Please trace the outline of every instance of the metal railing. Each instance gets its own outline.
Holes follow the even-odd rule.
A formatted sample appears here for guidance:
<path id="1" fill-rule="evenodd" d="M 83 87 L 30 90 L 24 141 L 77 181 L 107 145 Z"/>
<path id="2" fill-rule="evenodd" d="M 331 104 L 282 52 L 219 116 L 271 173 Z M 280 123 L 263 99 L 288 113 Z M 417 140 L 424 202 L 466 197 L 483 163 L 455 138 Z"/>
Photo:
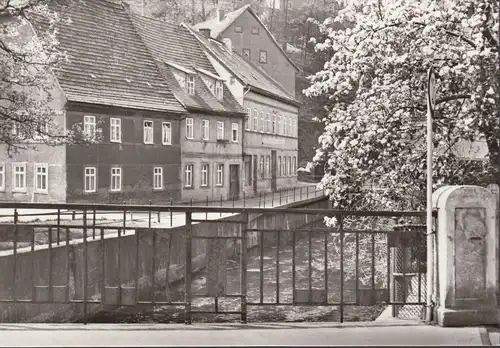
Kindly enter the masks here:
<path id="1" fill-rule="evenodd" d="M 0 276 L 3 281 L 0 290 L 0 304 L 10 306 L 22 303 L 82 305 L 82 321 L 88 322 L 96 312 L 88 306 L 102 304 L 154 308 L 158 306 L 183 307 L 184 322 L 191 323 L 194 315 L 236 315 L 245 323 L 254 307 L 294 307 L 329 306 L 339 321 L 351 318 L 348 307 L 358 307 L 424 305 L 422 296 L 409 301 L 407 296 L 397 299 L 389 295 L 393 281 L 390 236 L 394 236 L 395 217 L 399 222 L 415 223 L 425 216 L 425 212 L 344 211 L 328 209 L 328 202 L 323 196 L 308 202 L 313 208 L 246 208 L 189 206 L 77 204 L 44 204 L 0 203 L 0 208 L 15 209 L 13 223 L 0 224 L 0 241 L 5 244 L 0 254 Z M 32 224 L 19 222 L 18 209 L 48 209 L 58 212 L 56 221 Z M 183 214 L 183 223 L 175 227 L 154 226 L 154 212 L 161 214 Z M 122 218 L 112 221 L 113 225 L 100 225 L 95 217 L 105 212 Z M 215 310 L 206 311 L 198 308 L 195 302 L 202 298 L 213 298 Z M 148 216 L 145 224 L 132 224 L 127 216 L 131 211 Z M 75 212 L 83 219 L 63 220 L 59 214 L 65 211 Z M 205 274 L 206 281 L 203 289 L 195 290 L 199 274 Z M 324 224 L 325 217 L 336 219 L 336 224 L 330 227 Z M 230 300 L 231 308 L 223 310 L 221 300 Z M 419 278 L 423 270 L 418 266 Z"/>

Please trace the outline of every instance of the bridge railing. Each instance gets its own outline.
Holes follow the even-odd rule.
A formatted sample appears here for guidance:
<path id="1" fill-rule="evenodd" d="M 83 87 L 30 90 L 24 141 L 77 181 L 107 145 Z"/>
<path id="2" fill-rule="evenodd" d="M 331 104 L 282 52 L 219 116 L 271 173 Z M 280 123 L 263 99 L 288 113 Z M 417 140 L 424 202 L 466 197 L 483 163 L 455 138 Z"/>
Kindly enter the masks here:
<path id="1" fill-rule="evenodd" d="M 202 315 L 237 315 L 244 323 L 255 308 L 316 307 L 332 307 L 338 320 L 353 319 L 356 315 L 344 314 L 345 308 L 365 306 L 371 310 L 382 305 L 423 305 L 425 297 L 419 289 L 417 299 L 408 302 L 408 295 L 397 298 L 389 294 L 396 281 L 391 265 L 395 263 L 391 251 L 400 239 L 401 232 L 392 228 L 399 224 L 419 223 L 426 212 L 342 211 L 330 209 L 328 199 L 317 197 L 300 204 L 308 207 L 243 208 L 231 207 L 83 204 L 28 204 L 0 203 L 0 209 L 14 209 L 13 221 L 0 224 L 0 321 L 17 321 L 48 317 L 46 312 L 66 316 L 65 320 L 94 321 L 105 306 L 114 308 L 129 307 L 136 311 L 151 310 L 151 318 L 156 317 L 155 307 L 168 308 L 162 317 L 188 322 Z M 20 221 L 19 210 L 36 209 L 57 213 L 53 219 L 29 223 Z M 177 223 L 172 226 L 166 216 L 177 213 Z M 75 212 L 76 219 L 63 219 L 63 212 Z M 423 268 L 417 266 L 417 279 L 422 279 Z M 130 219 L 130 211 L 146 218 Z M 223 301 L 229 301 L 229 309 L 224 309 Z M 159 212 L 161 220 L 154 219 L 154 214 Z M 206 310 L 209 299 L 213 309 Z M 115 313 L 108 320 L 117 320 Z M 137 319 L 129 316 L 126 321 Z"/>

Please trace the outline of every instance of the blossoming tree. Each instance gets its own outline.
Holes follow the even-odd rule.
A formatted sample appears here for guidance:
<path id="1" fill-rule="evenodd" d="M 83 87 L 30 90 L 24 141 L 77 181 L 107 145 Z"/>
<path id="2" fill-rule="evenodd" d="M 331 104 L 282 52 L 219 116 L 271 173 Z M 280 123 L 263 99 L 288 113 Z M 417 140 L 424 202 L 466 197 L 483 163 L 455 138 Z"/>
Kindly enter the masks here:
<path id="1" fill-rule="evenodd" d="M 497 111 L 500 107 L 498 63 L 498 1 L 491 0 L 341 0 L 343 7 L 336 18 L 330 18 L 319 25 L 326 39 L 316 43 L 315 49 L 319 52 L 330 52 L 332 57 L 321 70 L 310 77 L 311 85 L 303 92 L 310 97 L 328 97 L 328 116 L 323 119 L 325 130 L 319 139 L 319 148 L 311 166 L 325 163 L 326 174 L 321 183 L 326 189 L 336 207 L 345 207 L 353 203 L 351 193 L 364 192 L 356 198 L 359 206 L 393 209 L 421 208 L 425 206 L 425 173 L 426 167 L 425 124 L 427 69 L 433 65 L 437 75 L 437 91 L 436 112 L 433 125 L 435 150 L 433 175 L 435 187 L 444 184 L 458 184 L 482 181 L 488 183 L 499 181 L 499 120 Z M 470 154 L 460 154 L 458 150 L 464 143 L 482 141 L 489 152 L 482 161 L 472 160 Z M 347 29 L 334 30 L 331 25 L 336 22 L 347 23 Z"/>

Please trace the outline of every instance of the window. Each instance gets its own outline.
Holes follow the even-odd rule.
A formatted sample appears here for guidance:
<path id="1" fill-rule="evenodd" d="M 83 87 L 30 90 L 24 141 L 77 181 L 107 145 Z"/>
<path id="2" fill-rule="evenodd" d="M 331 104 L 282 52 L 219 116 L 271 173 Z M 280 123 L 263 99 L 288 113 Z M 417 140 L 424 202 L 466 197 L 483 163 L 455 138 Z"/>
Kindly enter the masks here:
<path id="1" fill-rule="evenodd" d="M 234 29 L 236 33 L 241 33 L 243 32 L 243 28 L 240 26 L 235 26 L 235 29 Z"/>
<path id="2" fill-rule="evenodd" d="M 215 83 L 215 94 L 217 98 L 217 99 L 222 100 L 223 98 L 223 82 L 218 80 Z"/>
<path id="3" fill-rule="evenodd" d="M 12 191 L 15 192 L 24 192 L 26 189 L 26 164 L 24 163 L 13 163 L 13 186 Z"/>
<path id="4" fill-rule="evenodd" d="M 295 175 L 297 174 L 296 161 L 296 157 L 294 157 L 296 156 L 292 157 L 292 162 L 293 160 L 292 166 L 293 174 Z"/>
<path id="5" fill-rule="evenodd" d="M 96 192 L 96 168 L 94 167 L 85 167 L 84 172 L 84 192 L 90 193 L 91 192 Z"/>
<path id="6" fill-rule="evenodd" d="M 287 117 L 283 117 L 283 135 L 288 135 L 287 132 L 288 129 L 287 124 L 287 119 L 288 119 Z"/>
<path id="7" fill-rule="evenodd" d="M 35 167 L 35 192 L 40 193 L 48 193 L 48 168 L 47 164 L 36 164 Z"/>
<path id="8" fill-rule="evenodd" d="M 257 109 L 254 109 L 253 120 L 253 130 L 256 131 L 258 130 L 258 113 Z"/>
<path id="9" fill-rule="evenodd" d="M 217 124 L 217 139 L 224 139 L 224 122 L 220 121 L 218 121 Z"/>
<path id="10" fill-rule="evenodd" d="M 276 134 L 276 116 L 277 115 L 273 114 L 272 119 L 272 134 Z"/>
<path id="11" fill-rule="evenodd" d="M 246 125 L 246 130 L 251 130 L 251 108 L 247 108 Z"/>
<path id="12" fill-rule="evenodd" d="M 296 120 L 294 119 L 291 121 L 293 122 L 292 131 L 292 136 L 295 137 L 296 137 Z"/>
<path id="13" fill-rule="evenodd" d="M 205 140 L 209 140 L 209 120 L 202 120 L 202 124 L 201 128 L 202 132 L 202 139 Z"/>
<path id="14" fill-rule="evenodd" d="M 144 143 L 147 144 L 153 144 L 153 121 L 144 121 Z"/>
<path id="15" fill-rule="evenodd" d="M 288 135 L 291 136 L 293 135 L 292 131 L 293 131 L 292 123 L 292 119 L 290 118 L 289 117 L 288 127 L 289 127 L 288 131 Z"/>
<path id="16" fill-rule="evenodd" d="M 282 125 L 281 120 L 282 122 L 282 117 L 280 116 L 278 116 L 277 132 L 277 134 L 281 135 L 282 133 Z"/>
<path id="17" fill-rule="evenodd" d="M 193 95 L 195 94 L 195 76 L 190 74 L 188 74 L 186 78 L 186 89 L 188 94 Z"/>
<path id="18" fill-rule="evenodd" d="M 288 175 L 291 175 L 289 176 L 293 175 L 292 168 L 292 158 L 293 157 L 289 156 L 288 163 L 289 168 L 288 169 Z"/>
<path id="19" fill-rule="evenodd" d="M 163 122 L 162 125 L 162 144 L 165 145 L 171 145 L 172 143 L 172 127 L 170 122 Z"/>
<path id="20" fill-rule="evenodd" d="M 194 135 L 193 132 L 194 128 L 193 124 L 193 118 L 186 118 L 186 138 L 191 139 L 193 139 Z"/>
<path id="21" fill-rule="evenodd" d="M 193 165 L 191 164 L 185 166 L 185 187 L 192 187 L 193 185 Z"/>
<path id="22" fill-rule="evenodd" d="M 262 155 L 261 154 L 260 159 L 259 165 L 260 173 L 261 178 L 264 178 L 265 169 L 264 168 L 264 156 Z"/>
<path id="23" fill-rule="evenodd" d="M 121 191 L 122 187 L 122 169 L 119 167 L 112 167 L 111 170 L 111 181 L 110 190 L 113 191 Z"/>
<path id="24" fill-rule="evenodd" d="M 232 141 L 234 142 L 238 142 L 238 135 L 239 127 L 238 123 L 232 123 Z"/>
<path id="25" fill-rule="evenodd" d="M 243 48 L 243 57 L 248 60 L 252 59 L 251 58 L 251 50 L 247 48 Z"/>
<path id="26" fill-rule="evenodd" d="M 162 190 L 163 188 L 163 168 L 161 167 L 154 167 L 153 176 L 153 189 L 158 190 Z"/>
<path id="27" fill-rule="evenodd" d="M 267 133 L 271 133 L 272 129 L 272 123 L 271 116 L 268 112 L 267 115 Z"/>
<path id="28" fill-rule="evenodd" d="M 281 156 L 278 157 L 277 170 L 277 176 L 281 176 Z"/>
<path id="29" fill-rule="evenodd" d="M 230 76 L 230 85 L 234 85 L 236 80 L 235 81 L 235 77 L 234 76 Z"/>
<path id="30" fill-rule="evenodd" d="M 4 191 L 5 189 L 5 165 L 2 163 L 0 163 L 0 191 Z"/>
<path id="31" fill-rule="evenodd" d="M 283 176 L 287 176 L 288 174 L 287 168 L 288 170 L 287 161 L 287 156 L 284 156 L 283 159 Z"/>
<path id="32" fill-rule="evenodd" d="M 222 164 L 218 164 L 217 167 L 217 171 L 216 184 L 217 186 L 221 186 L 223 185 L 224 173 L 224 165 Z"/>
<path id="33" fill-rule="evenodd" d="M 270 162 L 270 157 L 268 154 L 266 157 L 266 175 L 269 177 L 271 177 Z"/>
<path id="34" fill-rule="evenodd" d="M 110 121 L 110 141 L 113 142 L 121 142 L 121 119 L 119 118 L 111 118 Z"/>
<path id="35" fill-rule="evenodd" d="M 287 0 L 286 4 L 287 8 L 291 9 L 292 7 L 292 0 Z"/>
<path id="36" fill-rule="evenodd" d="M 36 125 L 36 133 L 35 138 L 39 138 L 37 139 L 43 138 L 46 134 L 47 136 L 48 131 L 47 124 L 45 123 L 41 123 Z"/>
<path id="37" fill-rule="evenodd" d="M 209 165 L 207 164 L 203 164 L 201 168 L 201 186 L 205 187 L 208 186 L 209 178 Z"/>
<path id="38" fill-rule="evenodd" d="M 257 27 L 252 27 L 252 29 L 251 33 L 254 35 L 258 35 L 259 33 L 259 28 Z"/>
<path id="39" fill-rule="evenodd" d="M 265 122 L 264 117 L 264 113 L 262 110 L 260 113 L 260 132 L 264 132 L 264 128 L 266 123 Z"/>
<path id="40" fill-rule="evenodd" d="M 259 63 L 266 64 L 267 62 L 267 51 L 263 50 L 260 50 L 259 55 Z"/>
<path id="41" fill-rule="evenodd" d="M 96 120 L 95 116 L 84 116 L 84 136 L 90 139 L 95 139 L 96 131 Z"/>

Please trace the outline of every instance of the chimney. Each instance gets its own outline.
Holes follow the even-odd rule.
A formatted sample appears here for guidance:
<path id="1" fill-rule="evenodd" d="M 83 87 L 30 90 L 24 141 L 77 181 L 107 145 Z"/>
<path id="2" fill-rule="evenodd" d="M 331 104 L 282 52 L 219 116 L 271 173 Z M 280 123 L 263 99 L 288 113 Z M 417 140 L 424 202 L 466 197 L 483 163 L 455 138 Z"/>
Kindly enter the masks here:
<path id="1" fill-rule="evenodd" d="M 227 38 L 225 38 L 222 40 L 225 46 L 227 51 L 232 54 L 232 43 L 231 39 Z"/>
<path id="2" fill-rule="evenodd" d="M 211 29 L 207 28 L 200 28 L 199 30 L 203 35 L 205 38 L 210 39 L 211 33 Z"/>
<path id="3" fill-rule="evenodd" d="M 219 24 L 224 18 L 224 10 L 220 9 L 217 9 L 216 14 L 217 12 L 217 17 Z"/>

